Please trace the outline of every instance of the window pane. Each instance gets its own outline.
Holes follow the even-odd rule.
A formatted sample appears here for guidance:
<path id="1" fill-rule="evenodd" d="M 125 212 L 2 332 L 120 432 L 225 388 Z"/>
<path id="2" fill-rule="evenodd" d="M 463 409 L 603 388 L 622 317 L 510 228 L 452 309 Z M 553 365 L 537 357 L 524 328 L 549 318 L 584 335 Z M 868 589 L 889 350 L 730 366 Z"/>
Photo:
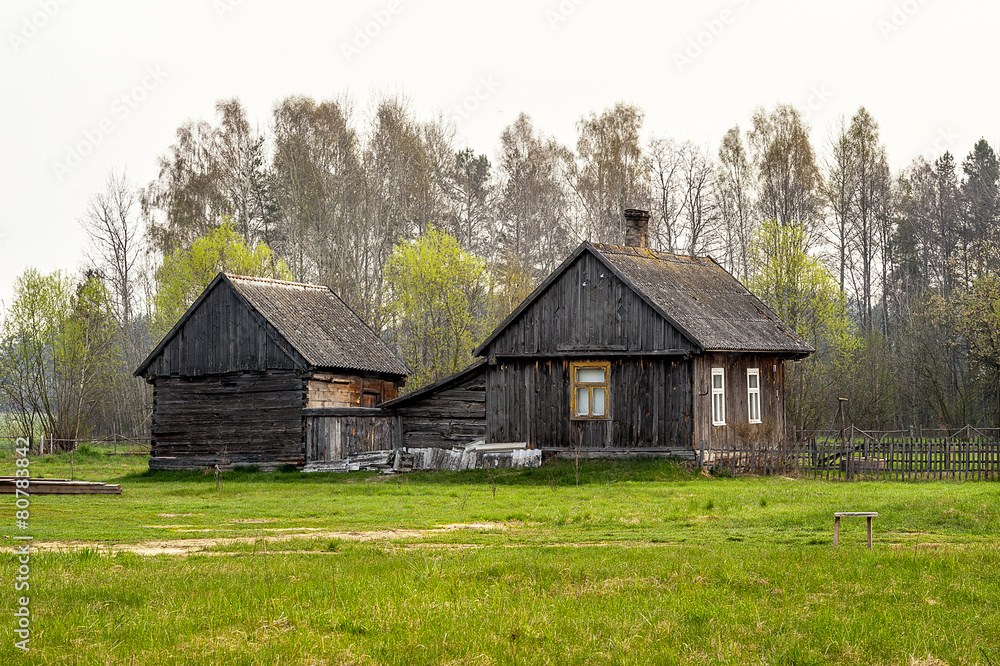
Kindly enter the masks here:
<path id="1" fill-rule="evenodd" d="M 596 383 L 600 384 L 605 382 L 605 370 L 602 368 L 585 367 L 578 369 L 577 380 L 580 383 Z"/>
<path id="2" fill-rule="evenodd" d="M 759 378 L 756 373 L 748 375 L 748 382 L 749 388 L 754 389 L 758 388 L 758 382 Z"/>
<path id="3" fill-rule="evenodd" d="M 589 388 L 577 388 L 577 416 L 586 416 L 590 414 L 589 395 Z"/>
<path id="4" fill-rule="evenodd" d="M 592 416 L 605 416 L 605 388 L 593 388 L 593 405 Z"/>
<path id="5" fill-rule="evenodd" d="M 713 373 L 712 378 L 713 388 L 718 389 L 723 388 L 723 378 L 722 374 L 717 374 Z"/>

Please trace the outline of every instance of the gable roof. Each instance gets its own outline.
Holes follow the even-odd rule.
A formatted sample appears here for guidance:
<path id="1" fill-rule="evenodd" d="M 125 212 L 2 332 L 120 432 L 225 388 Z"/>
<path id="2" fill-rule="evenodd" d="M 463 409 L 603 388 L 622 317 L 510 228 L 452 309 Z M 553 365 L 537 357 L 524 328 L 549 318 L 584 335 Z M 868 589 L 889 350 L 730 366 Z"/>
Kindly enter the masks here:
<path id="1" fill-rule="evenodd" d="M 523 302 L 519 305 L 474 352 L 478 355 L 585 252 L 591 253 L 656 311 L 703 351 L 767 352 L 803 356 L 815 351 L 808 343 L 742 284 L 711 258 L 678 255 L 646 249 L 585 242 Z"/>
<path id="2" fill-rule="evenodd" d="M 410 372 L 403 362 L 329 287 L 220 273 L 192 305 L 136 371 L 139 376 L 176 335 L 209 293 L 224 283 L 230 286 L 313 368 L 353 370 L 404 376 Z"/>

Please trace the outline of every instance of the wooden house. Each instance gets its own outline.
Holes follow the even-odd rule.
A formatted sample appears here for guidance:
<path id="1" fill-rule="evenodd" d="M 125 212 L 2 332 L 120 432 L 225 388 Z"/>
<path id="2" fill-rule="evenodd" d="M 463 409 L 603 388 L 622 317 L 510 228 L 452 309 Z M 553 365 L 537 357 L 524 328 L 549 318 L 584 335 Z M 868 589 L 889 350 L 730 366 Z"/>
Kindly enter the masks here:
<path id="1" fill-rule="evenodd" d="M 329 450 L 329 442 L 339 442 L 340 429 L 348 429 L 357 447 L 387 436 L 392 442 L 389 419 L 376 406 L 397 396 L 409 372 L 403 361 L 328 287 L 224 274 L 218 275 L 134 373 L 153 385 L 152 442 L 151 468 L 187 469 L 214 466 L 255 465 L 268 470 L 282 464 L 302 465 L 310 454 L 328 458 L 342 453 Z M 307 439 L 323 439 L 307 451 Z"/>
<path id="2" fill-rule="evenodd" d="M 626 246 L 582 243 L 474 352 L 486 358 L 486 441 L 494 442 L 526 441 L 531 448 L 601 455 L 617 452 L 691 454 L 701 445 L 715 448 L 740 441 L 775 442 L 784 436 L 785 422 L 783 361 L 806 356 L 814 350 L 762 302 L 711 258 L 669 254 L 648 249 L 645 229 L 649 216 L 645 211 L 628 210 Z"/>

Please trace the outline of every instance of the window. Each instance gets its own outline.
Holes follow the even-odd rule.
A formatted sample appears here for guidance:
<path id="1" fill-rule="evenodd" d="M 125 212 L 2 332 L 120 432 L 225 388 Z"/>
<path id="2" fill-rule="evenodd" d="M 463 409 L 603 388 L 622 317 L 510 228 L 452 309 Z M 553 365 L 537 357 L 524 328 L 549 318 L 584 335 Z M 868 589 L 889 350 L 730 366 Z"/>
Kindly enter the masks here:
<path id="1" fill-rule="evenodd" d="M 572 419 L 608 419 L 608 410 L 607 406 L 608 394 L 609 362 L 582 362 L 571 364 L 571 399 Z"/>
<path id="2" fill-rule="evenodd" d="M 712 422 L 713 426 L 725 426 L 725 405 L 724 372 L 724 368 L 713 368 L 711 376 L 712 416 Z"/>
<path id="3" fill-rule="evenodd" d="M 747 370 L 748 402 L 749 420 L 750 424 L 761 423 L 760 386 L 759 369 L 753 368 Z"/>

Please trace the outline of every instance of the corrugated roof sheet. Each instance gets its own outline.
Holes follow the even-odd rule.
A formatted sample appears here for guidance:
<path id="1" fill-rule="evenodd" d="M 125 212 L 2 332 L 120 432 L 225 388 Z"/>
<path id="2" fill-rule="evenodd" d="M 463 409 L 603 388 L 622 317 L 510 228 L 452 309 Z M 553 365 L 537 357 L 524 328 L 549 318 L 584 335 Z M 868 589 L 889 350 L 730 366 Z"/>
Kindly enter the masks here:
<path id="1" fill-rule="evenodd" d="M 683 256 L 639 248 L 610 245 L 593 245 L 595 249 L 630 283 L 669 319 L 675 323 L 705 350 L 774 352 L 804 354 L 815 350 L 770 309 L 724 269 L 710 258 Z"/>
<path id="2" fill-rule="evenodd" d="M 315 367 L 365 371 L 407 376 L 409 370 L 399 357 L 331 290 L 324 286 L 296 283 L 226 274 L 228 280 L 278 331 L 309 363 Z"/>

